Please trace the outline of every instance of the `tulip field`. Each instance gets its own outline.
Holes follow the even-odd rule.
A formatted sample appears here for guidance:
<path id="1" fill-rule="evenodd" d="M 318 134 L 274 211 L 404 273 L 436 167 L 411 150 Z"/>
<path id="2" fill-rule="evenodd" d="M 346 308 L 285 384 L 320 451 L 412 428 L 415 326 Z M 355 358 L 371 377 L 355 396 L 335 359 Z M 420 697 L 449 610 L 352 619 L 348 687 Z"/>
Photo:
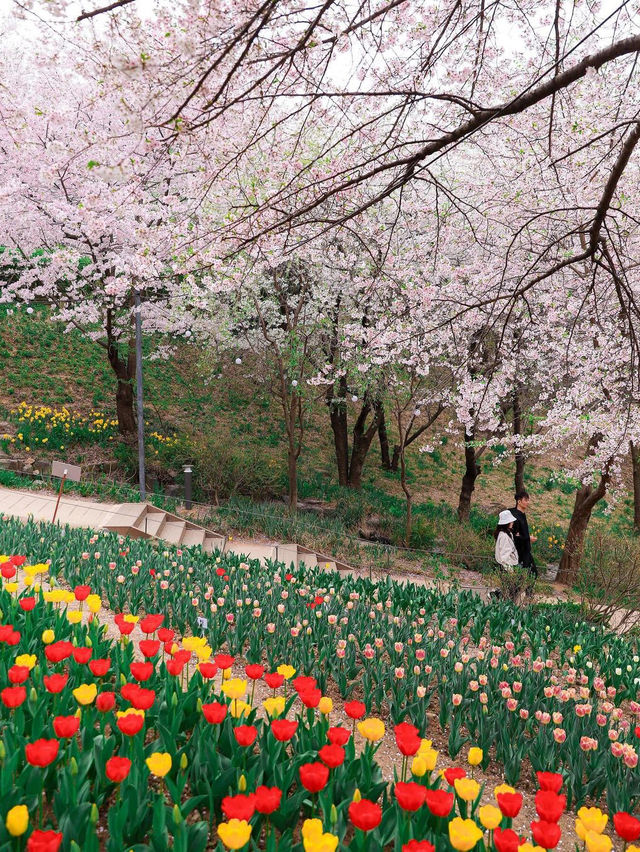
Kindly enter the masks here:
<path id="1" fill-rule="evenodd" d="M 507 602 L 485 603 L 475 594 L 299 569 L 159 547 L 158 543 L 1 518 L 0 531 L 0 850 L 92 850 L 152 852 L 240 849 L 303 852 L 351 850 L 530 852 L 578 845 L 592 852 L 627 848 L 640 839 L 639 705 L 640 659 L 636 640 L 578 620 L 566 606 L 516 607 Z M 382 742 L 389 743 L 395 756 L 391 776 L 382 774 L 378 751 Z M 511 827 L 527 806 L 532 812 L 525 831 Z M 566 811 L 576 814 L 567 833 Z"/>

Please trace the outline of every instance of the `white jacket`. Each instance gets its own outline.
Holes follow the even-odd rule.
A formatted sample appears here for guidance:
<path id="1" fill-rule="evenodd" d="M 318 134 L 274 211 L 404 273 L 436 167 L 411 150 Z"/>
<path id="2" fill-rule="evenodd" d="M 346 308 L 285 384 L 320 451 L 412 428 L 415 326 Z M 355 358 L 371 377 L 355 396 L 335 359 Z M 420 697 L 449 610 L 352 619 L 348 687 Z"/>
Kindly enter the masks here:
<path id="1" fill-rule="evenodd" d="M 519 560 L 517 550 L 513 539 L 505 531 L 500 531 L 497 538 L 495 548 L 495 559 L 497 563 L 503 566 L 511 568 L 516 566 Z"/>

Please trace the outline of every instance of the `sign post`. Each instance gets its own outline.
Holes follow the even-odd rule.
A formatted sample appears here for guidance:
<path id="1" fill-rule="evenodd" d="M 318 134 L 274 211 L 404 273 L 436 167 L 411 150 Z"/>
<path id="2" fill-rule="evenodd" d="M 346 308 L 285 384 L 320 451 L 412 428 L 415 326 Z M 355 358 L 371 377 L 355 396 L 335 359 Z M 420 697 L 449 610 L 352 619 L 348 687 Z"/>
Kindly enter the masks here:
<path id="1" fill-rule="evenodd" d="M 52 523 L 55 524 L 61 498 L 63 491 L 65 481 L 68 479 L 75 482 L 80 481 L 81 475 L 81 467 L 75 465 L 54 461 L 52 464 L 51 476 L 56 477 L 60 477 L 61 480 L 56 503 Z"/>

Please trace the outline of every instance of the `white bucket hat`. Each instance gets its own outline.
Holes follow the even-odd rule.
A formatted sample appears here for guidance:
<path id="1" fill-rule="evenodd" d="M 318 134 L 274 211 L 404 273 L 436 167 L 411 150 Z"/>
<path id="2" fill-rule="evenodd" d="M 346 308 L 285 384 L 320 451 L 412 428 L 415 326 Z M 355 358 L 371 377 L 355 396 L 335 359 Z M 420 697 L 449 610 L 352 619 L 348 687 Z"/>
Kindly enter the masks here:
<path id="1" fill-rule="evenodd" d="M 504 510 L 500 512 L 498 522 L 499 525 L 506 525 L 517 520 L 515 516 L 511 512 L 510 510 Z"/>

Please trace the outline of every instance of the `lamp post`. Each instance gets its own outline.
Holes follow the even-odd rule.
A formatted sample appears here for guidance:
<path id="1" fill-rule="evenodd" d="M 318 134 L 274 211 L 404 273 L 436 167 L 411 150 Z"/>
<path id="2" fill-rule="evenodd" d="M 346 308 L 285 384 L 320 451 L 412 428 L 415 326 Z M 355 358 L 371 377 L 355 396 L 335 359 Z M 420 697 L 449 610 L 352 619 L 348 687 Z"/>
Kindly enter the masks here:
<path id="1" fill-rule="evenodd" d="M 184 491 L 185 509 L 191 509 L 192 505 L 192 465 L 188 464 L 183 466 L 184 476 Z"/>
<path id="2" fill-rule="evenodd" d="M 138 444 L 139 486 L 141 501 L 146 501 L 144 430 L 142 360 L 141 304 L 139 291 L 136 287 L 134 294 L 135 310 L 134 308 L 135 324 L 136 362 L 136 394 L 137 410 Z"/>

